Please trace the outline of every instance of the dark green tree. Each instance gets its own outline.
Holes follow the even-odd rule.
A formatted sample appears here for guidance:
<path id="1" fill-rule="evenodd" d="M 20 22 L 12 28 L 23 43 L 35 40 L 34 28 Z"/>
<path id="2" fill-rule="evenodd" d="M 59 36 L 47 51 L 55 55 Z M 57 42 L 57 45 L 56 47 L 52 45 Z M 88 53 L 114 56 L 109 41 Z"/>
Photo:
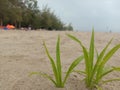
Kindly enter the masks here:
<path id="1" fill-rule="evenodd" d="M 73 31 L 73 28 L 71 23 L 67 24 L 69 25 L 64 26 L 64 30 Z"/>
<path id="2" fill-rule="evenodd" d="M 41 28 L 51 30 L 62 30 L 67 29 L 71 30 L 73 29 L 70 23 L 68 26 L 64 26 L 66 25 L 54 14 L 55 13 L 51 11 L 51 9 L 46 6 L 41 10 L 39 8 L 37 4 L 38 4 L 37 0 L 0 0 L 0 25 L 12 24 L 16 26 L 16 28 L 27 27 L 31 26 L 33 30 L 34 29 L 39 29 Z"/>

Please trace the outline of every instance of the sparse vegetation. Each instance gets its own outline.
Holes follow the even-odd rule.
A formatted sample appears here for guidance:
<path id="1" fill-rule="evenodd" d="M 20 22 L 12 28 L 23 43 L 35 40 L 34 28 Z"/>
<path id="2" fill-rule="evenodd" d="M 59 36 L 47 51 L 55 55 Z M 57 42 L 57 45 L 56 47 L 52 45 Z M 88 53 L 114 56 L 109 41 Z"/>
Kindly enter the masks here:
<path id="1" fill-rule="evenodd" d="M 90 88 L 88 89 L 93 90 L 94 88 L 98 88 L 96 89 L 101 90 L 101 85 L 107 83 L 107 82 L 116 81 L 120 80 L 120 78 L 118 78 L 107 80 L 103 80 L 103 77 L 109 74 L 114 71 L 120 71 L 120 67 L 109 67 L 111 68 L 106 67 L 106 64 L 117 50 L 120 48 L 120 44 L 116 45 L 111 49 L 107 52 L 107 48 L 108 48 L 112 41 L 113 40 L 110 40 L 103 50 L 102 50 L 99 55 L 98 51 L 95 49 L 94 40 L 94 29 L 92 32 L 91 40 L 90 44 L 89 51 L 87 49 L 82 43 L 79 39 L 72 35 L 68 34 L 69 37 L 73 40 L 79 43 L 79 44 L 82 48 L 85 60 L 85 70 L 83 71 L 79 70 L 75 72 L 77 72 L 81 74 L 84 74 L 85 78 L 84 78 L 87 88 Z M 96 58 L 96 62 L 94 59 L 94 53 L 95 55 L 94 51 L 96 51 L 97 56 Z"/>
<path id="2" fill-rule="evenodd" d="M 62 68 L 60 56 L 60 36 L 58 36 L 58 38 L 56 46 L 56 63 L 54 60 L 51 56 L 46 46 L 45 42 L 44 41 L 44 46 L 48 57 L 49 57 L 51 65 L 52 65 L 52 69 L 54 74 L 54 80 L 52 77 L 45 73 L 37 72 L 32 72 L 30 75 L 30 76 L 36 74 L 38 74 L 46 78 L 47 78 L 54 83 L 55 86 L 59 88 L 63 88 L 66 82 L 66 81 L 70 74 L 73 70 L 80 62 L 81 61 L 83 60 L 83 55 L 79 56 L 78 58 L 74 60 L 68 69 L 65 75 L 64 79 L 62 79 L 62 73 L 63 75 L 62 70 Z"/>

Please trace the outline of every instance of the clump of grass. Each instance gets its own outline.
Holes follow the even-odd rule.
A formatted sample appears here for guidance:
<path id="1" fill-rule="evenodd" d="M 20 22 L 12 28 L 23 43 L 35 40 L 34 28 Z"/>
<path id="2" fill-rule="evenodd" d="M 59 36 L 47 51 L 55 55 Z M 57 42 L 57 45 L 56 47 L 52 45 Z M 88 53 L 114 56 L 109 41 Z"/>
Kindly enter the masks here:
<path id="1" fill-rule="evenodd" d="M 45 42 L 43 43 L 45 44 L 43 44 L 48 57 L 50 60 L 50 61 L 52 68 L 54 76 L 54 78 L 53 78 L 49 75 L 45 73 L 37 72 L 32 72 L 30 75 L 30 76 L 34 74 L 38 74 L 43 76 L 51 81 L 52 81 L 52 84 L 53 82 L 55 86 L 59 88 L 63 88 L 65 85 L 66 81 L 70 74 L 73 70 L 80 62 L 81 61 L 83 60 L 83 55 L 80 56 L 72 62 L 72 63 L 65 74 L 64 80 L 63 78 L 62 80 L 62 76 L 63 72 L 62 74 L 62 68 L 60 56 L 60 37 L 59 35 L 57 40 L 56 47 L 56 63 L 55 61 L 51 56 L 46 46 Z"/>
<path id="2" fill-rule="evenodd" d="M 108 48 L 112 41 L 112 39 L 110 40 L 103 50 L 99 53 L 98 52 L 95 47 L 94 42 L 94 30 L 93 28 L 92 33 L 90 44 L 89 50 L 87 50 L 87 49 L 82 43 L 79 39 L 72 35 L 68 34 L 67 34 L 71 39 L 79 43 L 79 44 L 82 48 L 85 60 L 85 70 L 83 71 L 78 70 L 80 71 L 76 71 L 81 74 L 84 74 L 85 78 L 85 80 L 84 78 L 87 87 L 91 90 L 95 88 L 98 88 L 96 89 L 101 90 L 101 84 L 105 84 L 105 83 L 113 81 L 117 81 L 120 80 L 120 78 L 111 79 L 107 80 L 103 80 L 103 77 L 114 71 L 120 71 L 120 67 L 114 67 L 106 68 L 106 64 L 117 50 L 120 48 L 120 44 L 117 45 L 112 48 L 106 53 L 107 48 Z M 96 61 L 94 60 L 94 56 L 96 50 L 96 54 L 97 56 Z"/>

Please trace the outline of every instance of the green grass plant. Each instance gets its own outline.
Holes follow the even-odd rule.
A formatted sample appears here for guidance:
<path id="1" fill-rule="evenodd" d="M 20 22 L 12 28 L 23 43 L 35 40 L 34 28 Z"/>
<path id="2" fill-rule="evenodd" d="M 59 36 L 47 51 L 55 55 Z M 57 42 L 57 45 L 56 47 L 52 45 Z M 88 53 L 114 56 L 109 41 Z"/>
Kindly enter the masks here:
<path id="1" fill-rule="evenodd" d="M 52 81 L 52 84 L 53 82 L 55 86 L 59 88 L 63 88 L 65 85 L 66 81 L 70 74 L 73 70 L 80 62 L 81 61 L 83 60 L 83 55 L 80 56 L 72 62 L 72 63 L 69 67 L 66 73 L 65 72 L 65 76 L 66 77 L 62 78 L 63 75 L 62 70 L 61 60 L 60 55 L 60 37 L 59 35 L 57 40 L 56 47 L 56 61 L 53 59 L 49 52 L 45 43 L 44 41 L 44 45 L 43 43 L 46 52 L 51 64 L 54 76 L 54 78 L 53 78 L 49 75 L 45 73 L 39 72 L 32 72 L 30 75 L 30 76 L 34 74 L 38 74 L 43 76 L 51 81 Z"/>
<path id="2" fill-rule="evenodd" d="M 104 77 L 110 73 L 114 71 L 120 71 L 120 67 L 109 67 L 109 69 L 106 65 L 106 64 L 114 54 L 120 47 L 120 44 L 115 45 L 115 46 L 108 51 L 108 48 L 112 41 L 112 38 L 108 43 L 99 54 L 96 48 L 95 49 L 94 38 L 94 30 L 93 28 L 92 33 L 90 44 L 89 49 L 88 51 L 87 49 L 79 39 L 74 36 L 70 34 L 67 34 L 69 38 L 70 37 L 73 40 L 79 43 L 79 44 L 82 48 L 83 54 L 84 54 L 85 64 L 85 70 L 83 71 L 78 70 L 77 72 L 81 74 L 84 74 L 85 78 L 84 78 L 86 86 L 88 86 L 86 87 L 90 89 L 88 90 L 93 90 L 94 88 L 98 88 L 96 89 L 101 90 L 101 85 L 107 83 L 107 82 L 116 81 L 120 80 L 120 78 L 115 78 L 107 80 L 103 80 L 103 76 Z M 95 58 L 95 54 L 96 56 L 96 61 Z M 96 55 L 95 53 L 96 51 Z"/>

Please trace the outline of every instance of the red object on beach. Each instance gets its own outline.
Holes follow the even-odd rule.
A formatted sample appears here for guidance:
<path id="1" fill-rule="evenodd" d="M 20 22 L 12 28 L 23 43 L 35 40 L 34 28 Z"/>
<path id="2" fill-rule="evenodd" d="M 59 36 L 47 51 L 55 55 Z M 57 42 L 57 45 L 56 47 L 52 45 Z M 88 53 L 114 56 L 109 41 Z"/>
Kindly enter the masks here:
<path id="1" fill-rule="evenodd" d="M 0 29 L 3 29 L 4 27 L 5 26 L 0 26 Z"/>
<path id="2" fill-rule="evenodd" d="M 9 24 L 5 27 L 9 29 L 14 29 L 16 27 L 12 25 L 10 25 Z"/>

